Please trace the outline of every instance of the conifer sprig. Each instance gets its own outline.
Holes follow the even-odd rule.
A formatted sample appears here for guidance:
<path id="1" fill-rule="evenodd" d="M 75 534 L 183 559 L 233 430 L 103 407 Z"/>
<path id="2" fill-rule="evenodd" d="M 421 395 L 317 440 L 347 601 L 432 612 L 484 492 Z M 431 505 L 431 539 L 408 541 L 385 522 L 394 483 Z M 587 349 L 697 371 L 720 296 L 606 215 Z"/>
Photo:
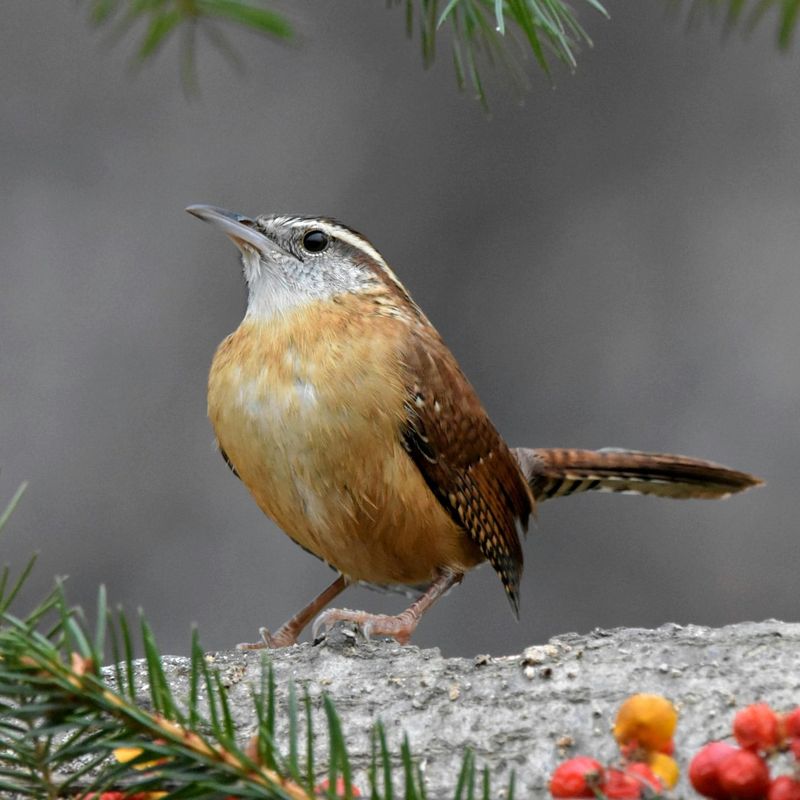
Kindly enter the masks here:
<path id="1" fill-rule="evenodd" d="M 449 31 L 457 80 L 462 87 L 470 82 L 480 99 L 486 101 L 480 72 L 486 61 L 504 66 L 517 84 L 526 82 L 522 59 L 529 52 L 544 71 L 549 73 L 551 57 L 561 61 L 571 70 L 577 66 L 576 55 L 581 46 L 592 43 L 580 24 L 573 5 L 607 15 L 600 0 L 388 0 L 389 5 L 403 5 L 408 36 L 419 35 L 424 65 L 433 64 L 437 51 L 437 41 L 444 31 Z M 180 35 L 183 84 L 192 91 L 196 86 L 195 59 L 198 34 L 238 68 L 242 62 L 224 31 L 232 25 L 243 26 L 283 43 L 295 40 L 294 26 L 285 15 L 272 9 L 265 0 L 81 0 L 88 7 L 89 19 L 94 25 L 110 29 L 113 42 L 135 33 L 137 42 L 136 61 L 143 64 L 157 55 L 168 41 Z"/>
<path id="2" fill-rule="evenodd" d="M 318 763 L 317 735 L 312 724 L 312 699 L 306 692 L 299 701 L 295 687 L 290 684 L 285 708 L 278 704 L 274 672 L 266 659 L 262 662 L 261 684 L 251 695 L 257 734 L 244 744 L 238 737 L 226 689 L 218 671 L 210 666 L 195 631 L 191 646 L 188 697 L 177 697 L 170 687 L 153 633 L 145 619 L 140 617 L 138 635 L 147 685 L 138 685 L 133 631 L 122 611 L 110 612 L 103 588 L 98 595 L 96 623 L 90 627 L 81 610 L 68 604 L 61 582 L 26 616 L 18 616 L 10 609 L 33 566 L 32 558 L 13 581 L 7 567 L 0 575 L 0 793 L 4 797 L 81 798 L 120 789 L 130 793 L 167 792 L 166 800 L 197 798 L 260 798 L 286 800 L 357 798 L 343 726 L 331 699 L 323 695 L 321 701 L 327 728 L 327 763 Z M 399 759 L 391 757 L 383 727 L 378 722 L 373 731 L 372 760 L 367 769 L 370 800 L 426 800 L 424 781 L 407 739 L 403 740 Z M 454 794 L 455 800 L 490 798 L 489 773 L 477 774 L 473 757 L 468 752 Z M 276 733 L 281 715 L 287 723 L 288 741 L 279 741 Z M 108 650 L 113 666 L 102 668 Z M 11 512 L 7 510 L 0 518 L 3 523 Z M 513 798 L 513 785 L 506 796 Z"/>
<path id="3" fill-rule="evenodd" d="M 456 77 L 460 87 L 471 85 L 483 104 L 487 100 L 481 73 L 487 64 L 498 64 L 518 87 L 527 85 L 524 61 L 530 54 L 545 73 L 550 73 L 552 60 L 562 62 L 570 71 L 577 68 L 577 55 L 582 47 L 591 45 L 591 40 L 578 18 L 583 11 L 609 17 L 602 0 L 386 0 L 389 6 L 403 5 L 407 35 L 420 37 L 423 65 L 430 66 L 436 58 L 440 37 L 448 34 Z M 181 73 L 186 90 L 197 89 L 196 54 L 198 35 L 223 55 L 238 71 L 244 66 L 236 48 L 229 42 L 225 31 L 232 26 L 245 27 L 284 44 L 295 39 L 295 29 L 286 15 L 271 8 L 270 0 L 81 0 L 88 8 L 90 21 L 97 26 L 111 28 L 113 41 L 125 37 L 138 28 L 136 62 L 142 64 L 153 58 L 171 38 L 180 37 Z M 777 43 L 783 51 L 789 48 L 800 19 L 800 0 L 652 0 L 654 6 L 665 3 L 678 11 L 688 8 L 687 17 L 691 25 L 705 18 L 722 19 L 725 31 L 740 27 L 749 32 L 774 11 L 778 18 Z"/>
<path id="4" fill-rule="evenodd" d="M 709 20 L 713 22 L 722 21 L 724 32 L 729 33 L 738 28 L 746 34 L 750 33 L 766 18 L 773 16 L 777 18 L 776 42 L 780 50 L 788 50 L 792 45 L 795 31 L 800 21 L 800 0 L 687 0 L 669 0 L 671 6 L 678 11 L 686 9 L 687 26 L 692 27 Z"/>

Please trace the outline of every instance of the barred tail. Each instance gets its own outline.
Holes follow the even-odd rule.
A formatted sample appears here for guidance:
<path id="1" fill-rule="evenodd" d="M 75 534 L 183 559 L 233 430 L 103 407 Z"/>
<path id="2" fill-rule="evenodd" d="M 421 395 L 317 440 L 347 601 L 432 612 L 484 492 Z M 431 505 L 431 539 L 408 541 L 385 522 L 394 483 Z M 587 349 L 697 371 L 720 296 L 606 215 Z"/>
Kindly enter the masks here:
<path id="1" fill-rule="evenodd" d="M 612 448 L 597 450 L 516 448 L 512 451 L 517 459 L 537 501 L 588 491 L 597 491 L 649 495 L 679 499 L 699 498 L 706 499 L 720 499 L 762 484 L 762 480 L 750 474 L 729 469 L 716 463 L 678 455 L 658 454 Z"/>

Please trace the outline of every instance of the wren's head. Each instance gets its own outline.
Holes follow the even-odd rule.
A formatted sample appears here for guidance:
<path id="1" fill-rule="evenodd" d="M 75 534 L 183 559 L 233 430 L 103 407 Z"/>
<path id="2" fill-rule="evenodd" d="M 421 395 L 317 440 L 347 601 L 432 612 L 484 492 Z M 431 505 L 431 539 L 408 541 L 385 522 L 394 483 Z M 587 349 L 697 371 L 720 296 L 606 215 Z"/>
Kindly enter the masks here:
<path id="1" fill-rule="evenodd" d="M 351 293 L 364 293 L 378 296 L 392 293 L 397 301 L 413 304 L 408 295 L 379 253 L 364 237 L 340 223 L 328 218 L 306 218 L 274 215 L 251 218 L 216 207 L 194 204 L 186 209 L 190 213 L 219 227 L 240 250 L 249 293 L 247 315 L 254 318 L 268 319 L 308 303 Z"/>

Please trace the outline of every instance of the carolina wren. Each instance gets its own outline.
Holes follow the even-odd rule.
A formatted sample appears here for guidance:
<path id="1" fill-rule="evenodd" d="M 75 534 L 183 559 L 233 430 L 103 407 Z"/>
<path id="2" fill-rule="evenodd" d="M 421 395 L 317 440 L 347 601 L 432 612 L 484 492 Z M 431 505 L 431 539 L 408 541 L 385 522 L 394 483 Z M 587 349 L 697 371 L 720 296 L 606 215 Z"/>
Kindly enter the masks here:
<path id="1" fill-rule="evenodd" d="M 317 618 L 315 632 L 343 619 L 357 623 L 366 634 L 385 635 L 407 643 L 422 614 L 469 570 L 487 559 L 497 573 L 516 615 L 523 560 L 520 538 L 538 501 L 593 490 L 688 498 L 720 498 L 762 483 L 754 476 L 693 458 L 622 450 L 508 449 L 449 349 L 379 253 L 363 236 L 333 219 L 284 216 L 247 217 L 218 208 L 197 205 L 186 211 L 217 226 L 239 248 L 249 293 L 246 315 L 238 329 L 221 343 L 212 362 L 208 387 L 208 411 L 223 457 L 260 506 L 297 544 L 326 562 L 339 573 L 334 582 L 273 634 L 262 628 L 262 642 L 244 647 L 277 647 L 292 644 L 309 621 L 352 582 L 424 589 L 406 611 L 394 617 L 347 610 L 327 610 Z"/>

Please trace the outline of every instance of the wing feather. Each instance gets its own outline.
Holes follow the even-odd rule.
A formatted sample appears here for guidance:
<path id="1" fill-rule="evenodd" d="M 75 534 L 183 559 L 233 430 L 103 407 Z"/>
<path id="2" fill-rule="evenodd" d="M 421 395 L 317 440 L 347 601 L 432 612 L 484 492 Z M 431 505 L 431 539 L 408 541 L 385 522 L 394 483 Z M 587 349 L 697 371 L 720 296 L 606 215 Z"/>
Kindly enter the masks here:
<path id="1" fill-rule="evenodd" d="M 481 552 L 499 575 L 514 611 L 518 614 L 518 596 L 523 560 L 518 530 L 526 530 L 528 519 L 533 510 L 533 496 L 515 459 L 489 419 L 474 390 L 458 366 L 453 356 L 435 332 L 427 326 L 420 325 L 409 335 L 403 357 L 406 370 L 407 397 L 405 404 L 406 416 L 402 432 L 404 445 L 432 492 L 454 520 L 479 547 Z"/>

